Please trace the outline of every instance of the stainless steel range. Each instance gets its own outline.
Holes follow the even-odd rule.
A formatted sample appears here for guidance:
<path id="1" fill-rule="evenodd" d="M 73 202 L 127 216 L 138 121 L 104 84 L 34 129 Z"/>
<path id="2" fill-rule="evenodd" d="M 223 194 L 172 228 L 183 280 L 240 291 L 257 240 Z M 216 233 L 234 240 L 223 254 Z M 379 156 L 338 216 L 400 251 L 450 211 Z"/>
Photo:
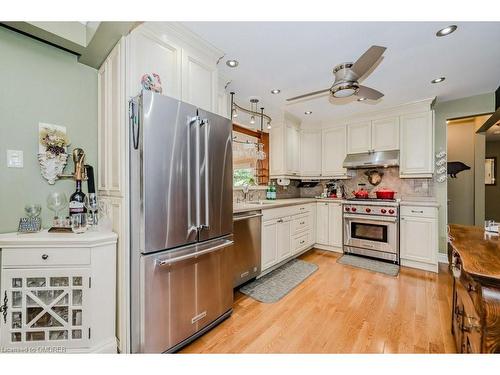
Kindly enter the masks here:
<path id="1" fill-rule="evenodd" d="M 347 254 L 353 254 L 377 258 L 393 262 L 399 265 L 399 203 L 394 200 L 366 199 L 356 199 L 347 201 L 343 205 L 344 241 L 343 251 Z"/>

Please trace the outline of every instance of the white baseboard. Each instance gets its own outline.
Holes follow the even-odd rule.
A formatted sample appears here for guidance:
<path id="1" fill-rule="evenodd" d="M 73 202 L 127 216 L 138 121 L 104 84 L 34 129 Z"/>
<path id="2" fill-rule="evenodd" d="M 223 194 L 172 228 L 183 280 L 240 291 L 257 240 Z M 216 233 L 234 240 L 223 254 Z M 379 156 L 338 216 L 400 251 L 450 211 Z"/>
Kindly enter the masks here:
<path id="1" fill-rule="evenodd" d="M 447 264 L 449 263 L 448 259 L 448 255 L 445 253 L 440 253 L 439 251 L 438 256 L 438 262 L 441 263 Z"/>
<path id="2" fill-rule="evenodd" d="M 317 244 L 317 242 L 313 247 L 321 250 L 325 250 L 339 253 L 343 253 L 343 252 L 342 248 L 326 245 Z"/>

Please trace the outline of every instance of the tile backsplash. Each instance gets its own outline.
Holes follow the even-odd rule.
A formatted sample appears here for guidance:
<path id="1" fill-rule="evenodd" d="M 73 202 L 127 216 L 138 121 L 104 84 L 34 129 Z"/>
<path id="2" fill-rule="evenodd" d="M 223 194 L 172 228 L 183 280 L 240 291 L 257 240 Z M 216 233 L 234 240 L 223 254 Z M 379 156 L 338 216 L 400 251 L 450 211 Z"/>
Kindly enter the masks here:
<path id="1" fill-rule="evenodd" d="M 352 178 L 345 180 L 337 180 L 338 184 L 343 184 L 348 197 L 352 197 L 352 192 L 362 187 L 370 192 L 370 196 L 375 197 L 375 191 L 380 188 L 389 188 L 397 192 L 396 198 L 404 199 L 415 198 L 435 198 L 434 180 L 430 178 L 399 179 L 399 167 L 374 169 L 383 174 L 381 183 L 376 186 L 370 184 L 365 173 L 368 169 L 351 170 Z M 329 181 L 325 180 L 320 182 L 316 187 L 310 188 L 298 188 L 299 180 L 291 180 L 290 185 L 285 187 L 276 184 L 278 199 L 315 197 L 321 194 Z M 250 187 L 250 200 L 262 200 L 266 199 L 266 193 L 265 189 L 254 190 Z M 234 190 L 233 197 L 235 203 L 243 199 L 243 194 L 242 190 Z M 276 179 L 271 181 L 276 183 Z"/>
<path id="2" fill-rule="evenodd" d="M 353 191 L 357 190 L 362 187 L 370 192 L 370 196 L 375 197 L 375 191 L 381 188 L 388 188 L 396 191 L 396 198 L 405 199 L 415 197 L 426 197 L 430 198 L 435 197 L 434 180 L 431 178 L 414 178 L 416 179 L 407 178 L 403 179 L 399 178 L 399 167 L 392 167 L 388 168 L 382 168 L 374 169 L 383 174 L 380 184 L 376 186 L 370 184 L 366 175 L 365 176 L 366 169 L 361 169 L 353 171 L 354 175 L 350 180 L 344 180 L 344 184 L 347 196 L 351 196 Z"/>

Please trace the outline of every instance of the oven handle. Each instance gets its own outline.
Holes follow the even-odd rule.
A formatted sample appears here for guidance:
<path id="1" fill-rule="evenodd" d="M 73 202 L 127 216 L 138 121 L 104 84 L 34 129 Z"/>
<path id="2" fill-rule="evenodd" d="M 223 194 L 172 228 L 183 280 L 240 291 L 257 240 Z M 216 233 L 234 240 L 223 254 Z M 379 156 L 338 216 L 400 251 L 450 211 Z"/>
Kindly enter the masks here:
<path id="1" fill-rule="evenodd" d="M 395 223 L 399 220 L 395 217 L 379 217 L 377 216 L 376 218 L 372 216 L 371 217 L 367 215 L 358 215 L 344 214 L 344 218 L 349 219 L 358 219 L 366 221 L 377 221 Z"/>

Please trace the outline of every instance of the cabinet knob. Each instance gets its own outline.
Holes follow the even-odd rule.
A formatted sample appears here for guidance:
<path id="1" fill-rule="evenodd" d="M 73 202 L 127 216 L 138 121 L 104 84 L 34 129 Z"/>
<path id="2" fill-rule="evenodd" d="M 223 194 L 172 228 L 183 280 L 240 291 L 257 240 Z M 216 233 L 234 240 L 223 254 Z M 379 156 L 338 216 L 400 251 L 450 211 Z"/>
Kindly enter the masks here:
<path id="1" fill-rule="evenodd" d="M 49 256 L 47 254 L 43 254 L 42 257 L 43 260 L 47 260 Z"/>

